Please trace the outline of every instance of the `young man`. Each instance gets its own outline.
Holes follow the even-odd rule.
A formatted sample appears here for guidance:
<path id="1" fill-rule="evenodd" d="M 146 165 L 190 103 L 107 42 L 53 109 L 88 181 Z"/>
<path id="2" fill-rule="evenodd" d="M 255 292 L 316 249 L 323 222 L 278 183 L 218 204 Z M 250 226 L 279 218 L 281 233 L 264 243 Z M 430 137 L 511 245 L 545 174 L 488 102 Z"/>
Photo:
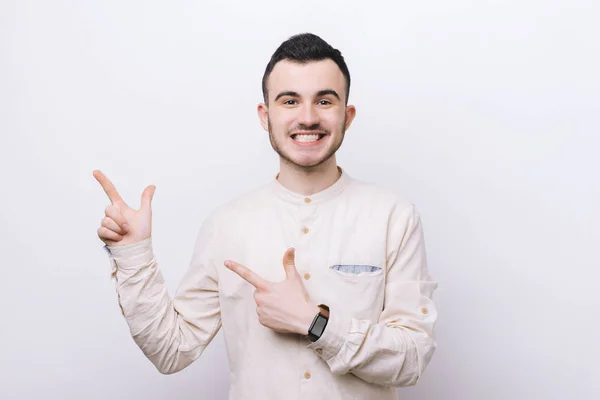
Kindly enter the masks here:
<path id="1" fill-rule="evenodd" d="M 144 189 L 140 211 L 128 207 L 107 178 L 99 171 L 93 172 L 111 201 L 98 233 L 110 255 L 120 305 L 135 341 L 160 372 L 167 374 L 181 370 L 198 358 L 222 325 L 231 372 L 230 399 L 397 399 L 396 387 L 417 384 L 436 347 L 433 330 L 438 315 L 431 296 L 438 284 L 428 274 L 422 226 L 414 206 L 388 190 L 351 178 L 336 162 L 335 155 L 355 115 L 355 106 L 347 105 L 351 78 L 341 53 L 313 34 L 302 34 L 289 38 L 274 52 L 263 77 L 264 104 L 258 106 L 259 118 L 280 158 L 280 170 L 273 181 L 214 210 L 201 227 L 190 265 L 173 300 L 169 296 L 153 253 L 151 238 L 151 203 L 155 186 Z"/>

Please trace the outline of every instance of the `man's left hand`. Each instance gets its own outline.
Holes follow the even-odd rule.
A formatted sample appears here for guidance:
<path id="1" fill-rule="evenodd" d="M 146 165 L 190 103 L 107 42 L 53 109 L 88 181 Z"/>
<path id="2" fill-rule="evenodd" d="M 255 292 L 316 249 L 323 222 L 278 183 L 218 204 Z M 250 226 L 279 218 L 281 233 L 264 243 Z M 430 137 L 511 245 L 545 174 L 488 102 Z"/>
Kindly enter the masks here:
<path id="1" fill-rule="evenodd" d="M 319 308 L 310 301 L 309 296 L 304 286 L 301 278 L 295 266 L 295 248 L 290 248 L 284 253 L 283 264 L 286 274 L 286 279 L 280 282 L 271 282 L 264 279 L 246 267 L 236 262 L 228 260 L 224 262 L 225 266 L 237 274 L 255 287 L 254 297 L 257 305 L 257 314 L 261 324 L 278 332 L 285 333 L 294 333 L 306 335 L 314 317 L 319 312 Z"/>

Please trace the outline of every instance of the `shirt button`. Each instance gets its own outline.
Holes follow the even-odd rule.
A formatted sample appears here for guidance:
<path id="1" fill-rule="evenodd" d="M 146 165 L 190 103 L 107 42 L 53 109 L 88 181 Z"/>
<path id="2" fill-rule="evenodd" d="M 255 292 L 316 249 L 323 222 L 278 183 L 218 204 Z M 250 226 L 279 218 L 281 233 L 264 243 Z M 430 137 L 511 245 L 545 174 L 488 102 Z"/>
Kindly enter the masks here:
<path id="1" fill-rule="evenodd" d="M 424 307 L 421 309 L 421 311 L 423 314 L 427 314 L 428 313 L 428 309 Z"/>
<path id="2" fill-rule="evenodd" d="M 305 198 L 304 200 L 306 204 L 307 204 L 311 203 L 311 199 L 309 198 Z"/>
<path id="3" fill-rule="evenodd" d="M 311 377 L 310 371 L 309 373 L 308 371 L 304 373 L 304 377 L 307 379 L 310 379 Z"/>
<path id="4" fill-rule="evenodd" d="M 316 353 L 320 355 L 322 354 L 322 349 L 318 348 L 317 350 L 316 348 Z"/>
<path id="5" fill-rule="evenodd" d="M 302 230 L 302 231 L 304 234 L 308 234 L 309 230 L 307 227 L 304 227 Z"/>
<path id="6" fill-rule="evenodd" d="M 305 272 L 304 277 L 305 280 L 309 280 L 311 277 L 312 276 L 308 273 L 306 273 Z"/>

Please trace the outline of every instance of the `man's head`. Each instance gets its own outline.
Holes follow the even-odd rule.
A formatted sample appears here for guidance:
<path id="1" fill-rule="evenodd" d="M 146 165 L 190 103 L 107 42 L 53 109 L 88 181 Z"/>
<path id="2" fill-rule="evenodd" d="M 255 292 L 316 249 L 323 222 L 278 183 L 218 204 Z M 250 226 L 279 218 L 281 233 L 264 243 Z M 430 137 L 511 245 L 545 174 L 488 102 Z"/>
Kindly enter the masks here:
<path id="1" fill-rule="evenodd" d="M 350 85 L 350 74 L 340 51 L 332 47 L 319 37 L 313 34 L 300 34 L 292 37 L 282 43 L 272 56 L 266 68 L 262 83 L 264 103 L 257 106 L 262 125 L 269 133 L 271 143 L 274 149 L 284 161 L 298 167 L 313 169 L 331 159 L 342 144 L 345 132 L 350 125 L 355 115 L 355 107 L 347 105 Z"/>

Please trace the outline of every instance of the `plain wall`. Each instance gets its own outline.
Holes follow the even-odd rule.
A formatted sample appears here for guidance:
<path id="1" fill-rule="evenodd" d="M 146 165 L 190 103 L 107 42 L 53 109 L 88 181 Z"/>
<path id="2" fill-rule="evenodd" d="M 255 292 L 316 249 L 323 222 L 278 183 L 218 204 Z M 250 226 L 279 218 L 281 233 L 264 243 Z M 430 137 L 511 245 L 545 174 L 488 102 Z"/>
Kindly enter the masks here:
<path id="1" fill-rule="evenodd" d="M 600 399 L 598 327 L 600 188 L 599 134 L 600 4 L 596 1 L 404 1 L 400 2 L 162 1 L 0 1 L 0 271 L 0 399 L 226 399 L 229 371 L 221 332 L 197 362 L 176 375 L 161 376 L 135 345 L 118 307 L 108 259 L 96 234 L 108 200 L 91 172 L 101 168 L 131 205 L 138 208 L 142 190 L 151 183 L 157 186 L 154 202 L 154 249 L 172 295 L 187 268 L 200 224 L 214 207 L 275 177 L 279 163 L 255 112 L 261 98 L 260 79 L 271 54 L 281 42 L 297 32 L 314 31 L 343 52 L 352 74 L 351 103 L 357 106 L 357 116 L 338 155 L 338 162 L 351 176 L 391 188 L 415 203 L 423 218 L 431 274 L 441 283 L 433 297 L 439 308 L 438 349 L 418 386 L 401 390 L 401 399 Z"/>

